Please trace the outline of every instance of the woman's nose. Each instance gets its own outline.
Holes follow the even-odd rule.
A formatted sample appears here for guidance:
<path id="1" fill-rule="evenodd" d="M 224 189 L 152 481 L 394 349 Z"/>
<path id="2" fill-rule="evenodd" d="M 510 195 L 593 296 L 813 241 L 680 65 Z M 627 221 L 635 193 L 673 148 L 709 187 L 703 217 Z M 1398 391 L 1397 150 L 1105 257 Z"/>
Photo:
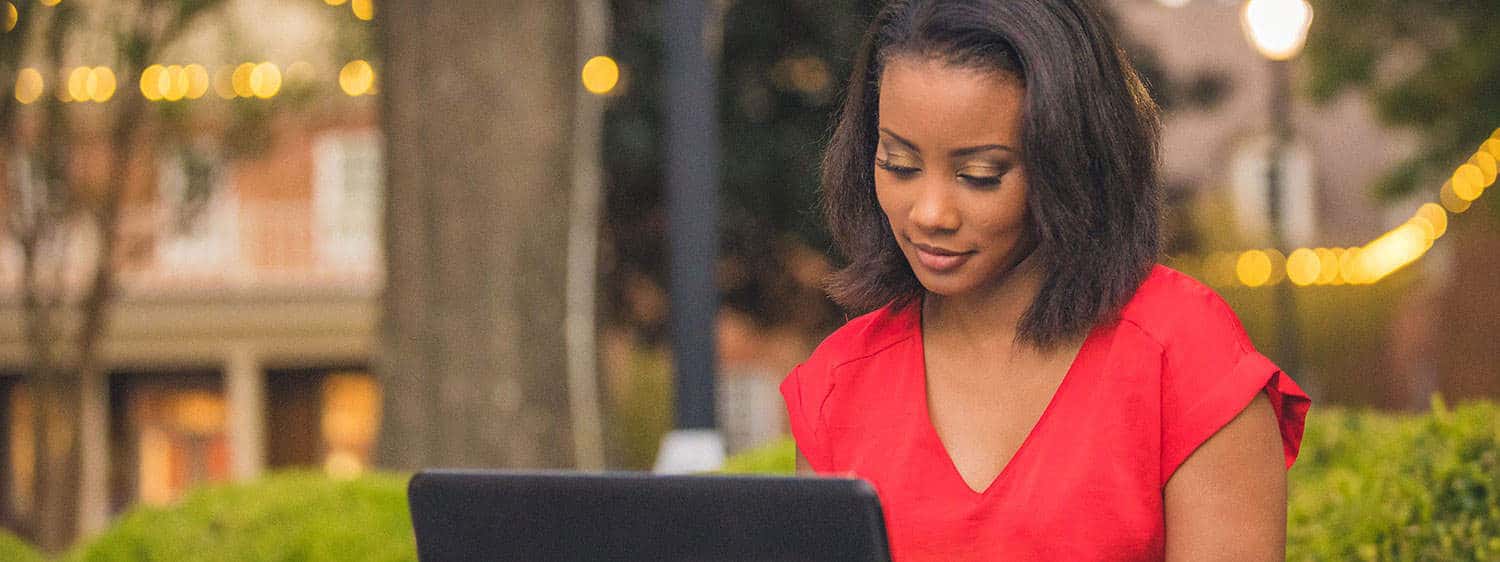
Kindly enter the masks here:
<path id="1" fill-rule="evenodd" d="M 935 182 L 922 182 L 928 184 L 920 186 L 910 211 L 909 220 L 915 226 L 925 231 L 955 231 L 961 223 L 961 217 L 953 196 L 952 190 Z"/>

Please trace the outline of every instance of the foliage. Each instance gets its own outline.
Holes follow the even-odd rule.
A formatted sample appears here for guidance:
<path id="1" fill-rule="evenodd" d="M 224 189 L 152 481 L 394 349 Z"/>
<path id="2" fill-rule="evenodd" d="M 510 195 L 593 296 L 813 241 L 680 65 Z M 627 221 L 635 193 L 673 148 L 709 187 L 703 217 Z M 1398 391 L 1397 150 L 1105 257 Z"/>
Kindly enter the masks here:
<path id="1" fill-rule="evenodd" d="M 11 562 L 42 562 L 46 559 L 28 543 L 12 534 L 0 529 L 0 560 Z"/>
<path id="2" fill-rule="evenodd" d="M 293 472 L 273 475 L 252 483 L 200 488 L 178 504 L 168 508 L 136 507 L 104 534 L 73 552 L 67 559 L 80 562 L 148 560 L 201 561 L 416 561 L 415 545 L 405 495 L 406 476 L 372 474 L 351 480 L 335 480 L 319 473 Z"/>
<path id="3" fill-rule="evenodd" d="M 1369 93 L 1383 122 L 1414 131 L 1419 135 L 1421 149 L 1412 158 L 1394 165 L 1376 189 L 1382 194 L 1397 198 L 1437 179 L 1438 183 L 1500 124 L 1500 58 L 1495 57 L 1494 45 L 1500 44 L 1500 26 L 1493 25 L 1494 14 L 1500 13 L 1500 0 L 1312 0 L 1316 13 L 1304 55 L 1310 71 L 1307 84 L 1314 99 L 1326 101 L 1349 89 Z"/>
<path id="4" fill-rule="evenodd" d="M 1299 459 L 1289 474 L 1288 560 L 1303 561 L 1341 560 L 1500 560 L 1500 441 L 1500 406 L 1486 402 L 1468 404 L 1451 411 L 1436 397 L 1429 415 L 1396 415 L 1360 410 L 1315 407 L 1310 415 Z M 725 472 L 793 473 L 794 444 L 787 438 L 729 459 Z"/>

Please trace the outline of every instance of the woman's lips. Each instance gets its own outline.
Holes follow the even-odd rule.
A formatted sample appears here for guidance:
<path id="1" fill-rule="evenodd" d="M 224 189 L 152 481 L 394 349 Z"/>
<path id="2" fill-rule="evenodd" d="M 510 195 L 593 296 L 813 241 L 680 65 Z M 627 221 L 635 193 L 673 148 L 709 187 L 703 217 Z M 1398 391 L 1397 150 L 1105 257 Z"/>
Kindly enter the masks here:
<path id="1" fill-rule="evenodd" d="M 974 252 L 961 252 L 920 244 L 913 244 L 916 250 L 918 262 L 924 267 L 935 272 L 944 272 L 958 268 L 962 265 L 972 256 Z"/>

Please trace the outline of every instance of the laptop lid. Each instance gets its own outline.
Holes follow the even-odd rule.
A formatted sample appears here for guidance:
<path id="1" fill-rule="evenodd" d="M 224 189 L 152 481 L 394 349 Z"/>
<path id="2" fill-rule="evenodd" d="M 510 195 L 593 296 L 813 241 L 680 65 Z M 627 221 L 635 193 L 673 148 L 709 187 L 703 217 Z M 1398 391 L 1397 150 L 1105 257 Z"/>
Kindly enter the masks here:
<path id="1" fill-rule="evenodd" d="M 484 560 L 565 561 L 614 560 L 722 562 L 737 561 L 812 561 L 889 562 L 884 521 L 874 489 L 865 481 L 846 479 L 737 476 L 657 476 L 642 474 L 535 473 L 461 470 L 426 470 L 413 477 L 407 490 L 420 562 Z"/>

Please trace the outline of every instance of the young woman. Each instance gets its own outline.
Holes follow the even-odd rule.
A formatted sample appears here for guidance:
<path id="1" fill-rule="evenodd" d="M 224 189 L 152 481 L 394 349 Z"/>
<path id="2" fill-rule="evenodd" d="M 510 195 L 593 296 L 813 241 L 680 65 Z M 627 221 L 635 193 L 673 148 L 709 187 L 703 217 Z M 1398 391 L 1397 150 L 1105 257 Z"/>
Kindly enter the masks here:
<path id="1" fill-rule="evenodd" d="M 1309 401 L 1296 384 L 1253 348 L 1232 311 L 1211 289 L 1156 263 L 1159 250 L 1158 122 L 1155 108 L 1093 4 L 1082 0 L 896 0 L 877 15 L 858 57 L 823 169 L 824 210 L 834 239 L 850 263 L 829 283 L 833 297 L 860 315 L 830 336 L 781 385 L 803 466 L 821 474 L 859 476 L 872 482 L 883 500 L 895 560 L 1281 560 L 1285 550 L 1286 469 L 1296 457 Z"/>

